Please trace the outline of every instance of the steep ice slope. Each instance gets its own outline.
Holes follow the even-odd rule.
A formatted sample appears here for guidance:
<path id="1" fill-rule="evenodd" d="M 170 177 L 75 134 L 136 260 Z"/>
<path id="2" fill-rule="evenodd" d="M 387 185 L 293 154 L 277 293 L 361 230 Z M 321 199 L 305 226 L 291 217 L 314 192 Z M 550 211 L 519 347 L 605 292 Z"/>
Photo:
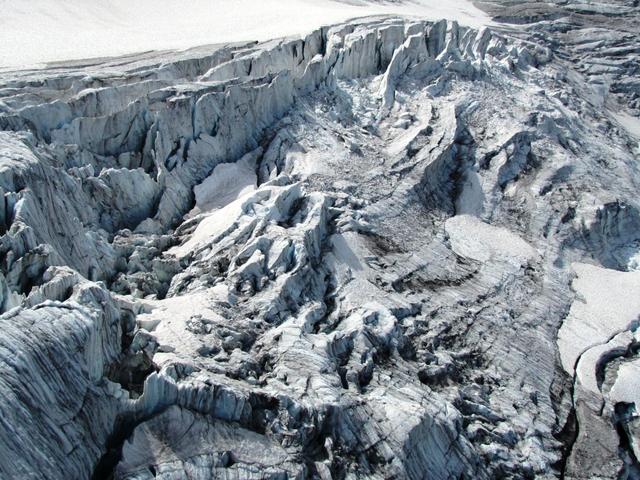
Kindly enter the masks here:
<path id="1" fill-rule="evenodd" d="M 638 471 L 637 322 L 633 320 L 640 238 L 638 139 L 594 100 L 594 85 L 570 71 L 551 38 L 462 27 L 456 23 L 377 18 L 317 30 L 303 38 L 143 55 L 87 67 L 4 74 L 0 94 L 0 183 L 3 193 L 1 380 L 0 473 L 9 478 L 299 478 L 634 478 Z M 598 323 L 602 305 L 615 304 L 616 293 L 622 302 L 615 326 Z M 594 327 L 596 343 L 580 339 L 585 327 Z"/>
<path id="2" fill-rule="evenodd" d="M 303 34 L 321 26 L 345 21 L 351 18 L 383 14 L 413 15 L 435 20 L 442 18 L 456 20 L 466 25 L 479 26 L 489 22 L 488 16 L 467 0 L 444 2 L 437 0 L 417 0 L 410 2 L 315 0 L 190 0 L 186 3 L 175 0 L 31 0 L 0 0 L 0 68 L 21 68 L 63 60 L 91 59 L 156 50 L 189 48 L 202 45 L 246 41 L 263 40 L 295 34 Z"/>

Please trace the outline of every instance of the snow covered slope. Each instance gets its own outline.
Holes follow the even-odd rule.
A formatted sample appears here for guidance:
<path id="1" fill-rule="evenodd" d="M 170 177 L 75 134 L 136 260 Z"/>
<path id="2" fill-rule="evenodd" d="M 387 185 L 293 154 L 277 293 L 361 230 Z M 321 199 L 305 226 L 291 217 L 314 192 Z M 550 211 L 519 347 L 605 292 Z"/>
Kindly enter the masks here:
<path id="1" fill-rule="evenodd" d="M 0 67 L 23 67 L 53 61 L 94 58 L 134 53 L 150 50 L 179 49 L 209 44 L 268 39 L 307 32 L 319 27 L 353 18 L 376 14 L 390 14 L 411 15 L 432 19 L 455 19 L 466 25 L 478 26 L 489 21 L 488 16 L 465 0 L 446 2 L 435 0 L 418 0 L 410 2 L 387 2 L 361 1 L 341 2 L 329 0 L 190 0 L 186 2 L 171 0 L 0 0 Z"/>

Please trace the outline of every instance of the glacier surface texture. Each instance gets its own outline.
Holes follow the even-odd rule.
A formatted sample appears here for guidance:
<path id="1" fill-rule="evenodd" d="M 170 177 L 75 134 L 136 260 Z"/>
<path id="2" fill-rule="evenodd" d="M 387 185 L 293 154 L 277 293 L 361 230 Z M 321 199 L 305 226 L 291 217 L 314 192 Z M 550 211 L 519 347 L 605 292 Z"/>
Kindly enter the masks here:
<path id="1" fill-rule="evenodd" d="M 487 479 L 640 479 L 640 57 L 638 1 L 483 2 L 485 19 L 477 25 L 409 16 L 370 16 L 279 39 L 150 52 L 0 72 L 0 477 L 8 479 Z"/>

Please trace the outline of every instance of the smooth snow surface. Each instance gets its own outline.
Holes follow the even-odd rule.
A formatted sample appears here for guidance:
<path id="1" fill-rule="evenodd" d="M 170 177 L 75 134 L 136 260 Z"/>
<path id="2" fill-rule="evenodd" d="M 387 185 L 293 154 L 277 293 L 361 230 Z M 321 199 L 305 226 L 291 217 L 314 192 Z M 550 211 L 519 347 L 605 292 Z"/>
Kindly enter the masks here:
<path id="1" fill-rule="evenodd" d="M 640 402 L 640 360 L 635 360 L 635 361 L 623 364 L 619 368 L 617 380 L 612 389 L 611 393 L 616 402 L 636 403 L 636 404 Z"/>
<path id="2" fill-rule="evenodd" d="M 194 192 L 196 199 L 196 207 L 198 211 L 206 211 L 219 209 L 224 207 L 233 201 L 251 191 L 255 190 L 257 179 L 255 172 L 255 166 L 257 157 L 262 150 L 258 150 L 245 155 L 239 162 L 231 163 L 221 164 L 216 167 L 211 175 L 201 184 L 194 187 Z"/>
<path id="3" fill-rule="evenodd" d="M 199 223 L 192 237 L 184 244 L 169 251 L 180 258 L 187 256 L 201 243 L 211 238 L 216 238 L 233 227 L 236 217 L 241 213 L 244 201 L 251 193 L 246 194 L 228 204 L 222 208 L 216 210 Z"/>
<path id="4" fill-rule="evenodd" d="M 447 2 L 435 0 L 422 0 L 383 5 L 372 2 L 349 2 L 349 4 L 325 0 L 191 0 L 187 2 L 172 0 L 30 0 L 0 0 L 0 68 L 15 68 L 31 66 L 47 62 L 114 56 L 152 50 L 183 49 L 201 45 L 252 40 L 262 40 L 304 33 L 321 26 L 363 16 L 389 14 L 421 16 L 430 19 L 453 19 L 470 26 L 479 26 L 489 22 L 488 17 L 466 0 Z"/>
<path id="5" fill-rule="evenodd" d="M 562 364 L 567 372 L 573 372 L 575 363 L 586 350 L 598 345 L 603 345 L 616 335 L 629 329 L 637 321 L 640 308 L 640 272 L 622 272 L 586 264 L 577 263 L 572 266 L 577 275 L 572 285 L 577 294 L 577 299 L 573 304 L 567 318 L 558 333 L 558 343 Z"/>
<path id="6" fill-rule="evenodd" d="M 453 250 L 459 255 L 479 261 L 484 262 L 495 260 L 512 261 L 518 264 L 523 264 L 537 256 L 537 252 L 526 242 L 515 234 L 503 228 L 493 226 L 483 222 L 476 217 L 469 215 L 458 215 L 447 220 L 445 227 Z"/>

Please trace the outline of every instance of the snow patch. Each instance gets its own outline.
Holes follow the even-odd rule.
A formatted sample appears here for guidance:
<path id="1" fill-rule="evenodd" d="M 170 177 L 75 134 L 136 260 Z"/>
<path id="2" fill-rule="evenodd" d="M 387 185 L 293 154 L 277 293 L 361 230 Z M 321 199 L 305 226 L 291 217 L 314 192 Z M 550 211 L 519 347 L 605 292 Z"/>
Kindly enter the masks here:
<path id="1" fill-rule="evenodd" d="M 255 172 L 257 158 L 261 155 L 263 149 L 259 148 L 241 158 L 238 162 L 221 164 L 216 166 L 212 174 L 199 185 L 193 188 L 196 199 L 196 207 L 194 213 L 205 212 L 222 208 L 242 196 L 255 190 L 257 185 L 257 176 Z"/>
<path id="2" fill-rule="evenodd" d="M 535 259 L 538 255 L 535 249 L 517 235 L 504 228 L 492 226 L 471 215 L 458 215 L 447 220 L 445 227 L 453 251 L 459 255 L 479 261 L 484 262 L 492 260 L 501 260 L 513 263 L 525 264 L 530 260 Z"/>
<path id="3" fill-rule="evenodd" d="M 563 366 L 566 371 L 573 374 L 576 362 L 582 353 L 595 346 L 606 343 L 615 335 L 631 328 L 640 315 L 640 272 L 622 272 L 586 264 L 576 263 L 573 268 L 577 275 L 572 284 L 577 296 L 571 307 L 569 314 L 558 333 L 558 345 Z"/>
<path id="4" fill-rule="evenodd" d="M 621 365 L 617 373 L 616 381 L 611 390 L 611 397 L 613 402 L 618 403 L 635 403 L 636 407 L 640 407 L 640 358 L 631 362 L 625 363 Z"/>

